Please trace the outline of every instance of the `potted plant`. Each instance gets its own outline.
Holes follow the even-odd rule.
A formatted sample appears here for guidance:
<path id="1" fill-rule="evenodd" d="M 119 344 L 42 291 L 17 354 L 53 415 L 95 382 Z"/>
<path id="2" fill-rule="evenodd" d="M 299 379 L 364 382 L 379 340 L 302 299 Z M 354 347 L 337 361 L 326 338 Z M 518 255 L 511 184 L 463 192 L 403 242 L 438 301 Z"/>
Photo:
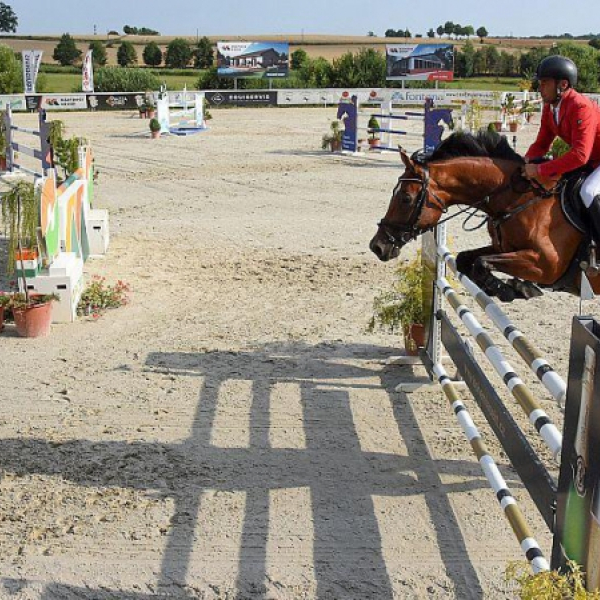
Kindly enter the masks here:
<path id="1" fill-rule="evenodd" d="M 373 114 L 369 119 L 367 128 L 370 135 L 368 142 L 371 148 L 379 147 L 380 137 L 377 135 L 380 130 L 380 126 L 377 119 Z"/>
<path id="2" fill-rule="evenodd" d="M 160 123 L 157 118 L 152 118 L 149 123 L 149 127 L 151 134 L 152 139 L 156 139 L 160 137 L 160 133 L 161 127 Z"/>
<path id="3" fill-rule="evenodd" d="M 321 147 L 324 151 L 329 148 L 332 152 L 340 151 L 342 146 L 342 140 L 343 132 L 340 128 L 340 122 L 337 120 L 335 120 L 330 123 L 330 133 L 324 134 L 322 137 L 322 143 Z"/>
<path id="4" fill-rule="evenodd" d="M 36 337 L 48 334 L 51 320 L 52 301 L 58 297 L 51 295 L 35 295 L 29 293 L 26 278 L 25 257 L 37 256 L 37 231 L 39 219 L 39 205 L 35 188 L 32 182 L 20 181 L 12 186 L 10 190 L 2 195 L 2 219 L 8 232 L 8 260 L 7 271 L 11 274 L 14 270 L 15 257 L 18 252 L 18 259 L 20 264 L 19 275 L 24 293 L 12 294 L 7 302 L 3 301 L 4 308 L 8 307 L 12 312 L 19 335 L 26 337 Z"/>
<path id="5" fill-rule="evenodd" d="M 508 122 L 509 130 L 512 132 L 516 132 L 518 129 L 518 122 L 516 119 L 520 112 L 515 103 L 515 96 L 508 92 L 505 96 L 504 100 L 501 104 L 502 111 L 506 118 Z"/>
<path id="6" fill-rule="evenodd" d="M 367 328 L 372 331 L 378 326 L 393 333 L 399 330 L 403 331 L 406 353 L 415 357 L 418 353 L 418 349 L 425 345 L 425 314 L 423 296 L 423 280 L 424 272 L 419 251 L 415 258 L 407 263 L 401 264 L 396 268 L 394 281 L 391 290 L 385 291 L 375 297 L 373 304 L 373 314 Z"/>
<path id="7" fill-rule="evenodd" d="M 50 326 L 52 319 L 52 302 L 59 299 L 56 294 L 29 294 L 25 286 L 25 293 L 16 293 L 11 295 L 9 300 L 7 306 L 12 312 L 17 332 L 20 336 L 29 338 L 47 336 L 50 331 Z"/>
<path id="8" fill-rule="evenodd" d="M 535 110 L 535 106 L 527 100 L 525 100 L 518 113 L 524 115 L 525 119 L 527 123 L 531 122 L 532 117 Z"/>

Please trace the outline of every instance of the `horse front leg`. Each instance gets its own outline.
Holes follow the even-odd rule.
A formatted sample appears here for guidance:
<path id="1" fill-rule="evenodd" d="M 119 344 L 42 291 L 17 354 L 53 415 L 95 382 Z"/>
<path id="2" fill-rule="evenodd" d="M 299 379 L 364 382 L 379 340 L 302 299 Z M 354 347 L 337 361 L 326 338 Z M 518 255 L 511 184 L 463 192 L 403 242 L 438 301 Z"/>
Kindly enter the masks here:
<path id="1" fill-rule="evenodd" d="M 474 271 L 478 277 L 486 281 L 487 287 L 496 293 L 486 292 L 490 295 L 497 295 L 500 300 L 510 302 L 516 298 L 528 299 L 542 295 L 542 291 L 534 282 L 545 283 L 545 273 L 539 251 L 530 249 L 498 254 L 492 254 L 475 259 Z M 514 279 L 507 282 L 503 281 L 491 274 L 493 270 L 511 275 Z"/>
<path id="2" fill-rule="evenodd" d="M 487 294 L 492 297 L 496 296 L 505 301 L 512 301 L 516 297 L 513 289 L 504 282 L 493 275 L 486 261 L 488 257 L 496 255 L 497 251 L 492 245 L 489 246 L 460 252 L 456 258 L 456 265 L 458 270 L 469 278 Z"/>

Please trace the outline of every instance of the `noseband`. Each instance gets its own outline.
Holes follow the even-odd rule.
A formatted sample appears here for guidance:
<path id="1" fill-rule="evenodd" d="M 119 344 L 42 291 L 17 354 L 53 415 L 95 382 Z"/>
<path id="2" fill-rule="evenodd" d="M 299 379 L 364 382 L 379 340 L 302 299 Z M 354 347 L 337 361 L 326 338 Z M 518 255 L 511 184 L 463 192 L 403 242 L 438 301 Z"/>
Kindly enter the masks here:
<path id="1" fill-rule="evenodd" d="M 432 228 L 432 227 L 421 228 L 416 225 L 425 205 L 440 209 L 443 213 L 447 211 L 443 202 L 438 196 L 429 190 L 430 177 L 428 167 L 422 164 L 423 170 L 423 179 L 415 178 L 400 178 L 398 184 L 400 186 L 405 182 L 416 182 L 421 184 L 421 190 L 413 206 L 412 211 L 406 223 L 400 224 L 392 223 L 383 219 L 377 225 L 387 237 L 389 243 L 396 247 L 400 247 L 417 238 L 418 236 Z M 427 204 L 428 196 L 432 195 L 439 204 L 433 203 Z"/>

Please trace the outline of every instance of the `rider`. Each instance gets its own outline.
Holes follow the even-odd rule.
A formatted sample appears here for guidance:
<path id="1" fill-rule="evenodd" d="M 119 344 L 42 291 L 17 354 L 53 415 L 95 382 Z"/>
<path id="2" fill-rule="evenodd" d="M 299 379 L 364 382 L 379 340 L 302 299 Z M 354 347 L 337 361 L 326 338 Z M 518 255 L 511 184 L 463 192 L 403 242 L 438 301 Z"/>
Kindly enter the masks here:
<path id="1" fill-rule="evenodd" d="M 589 163 L 595 169 L 587 178 L 582 186 L 580 194 L 584 204 L 588 210 L 596 239 L 600 239 L 600 107 L 574 89 L 577 82 L 577 67 L 570 59 L 557 55 L 545 57 L 539 64 L 535 75 L 539 83 L 539 90 L 544 104 L 539 132 L 535 141 L 526 153 L 524 172 L 529 179 L 540 179 L 542 183 L 555 182 L 565 173 L 584 166 Z M 532 161 L 543 157 L 549 150 L 553 141 L 557 136 L 570 145 L 569 151 L 559 158 L 537 164 Z"/>

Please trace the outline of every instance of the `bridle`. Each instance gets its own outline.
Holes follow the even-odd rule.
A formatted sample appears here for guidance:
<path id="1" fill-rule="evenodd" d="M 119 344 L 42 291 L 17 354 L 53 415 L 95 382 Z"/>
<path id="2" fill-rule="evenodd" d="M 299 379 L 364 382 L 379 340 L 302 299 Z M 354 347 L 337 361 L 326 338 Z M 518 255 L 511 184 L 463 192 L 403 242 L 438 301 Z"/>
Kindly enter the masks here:
<path id="1" fill-rule="evenodd" d="M 424 228 L 416 225 L 424 207 L 439 209 L 443 213 L 447 213 L 447 209 L 443 200 L 438 197 L 434 192 L 429 189 L 430 178 L 429 173 L 429 168 L 425 165 L 421 165 L 423 170 L 423 179 L 417 177 L 407 178 L 400 177 L 397 185 L 392 196 L 395 197 L 400 186 L 406 182 L 415 182 L 421 184 L 421 190 L 413 205 L 411 214 L 405 223 L 399 224 L 392 223 L 383 219 L 379 221 L 378 226 L 386 236 L 389 243 L 396 247 L 400 247 L 415 239 L 422 234 L 429 230 L 433 229 L 433 225 Z M 436 202 L 431 201 L 431 196 Z"/>
<path id="2" fill-rule="evenodd" d="M 513 174 L 508 183 L 501 185 L 479 201 L 474 203 L 468 207 L 440 220 L 436 224 L 421 228 L 417 223 L 424 207 L 437 208 L 443 214 L 447 213 L 448 209 L 443 200 L 429 189 L 430 177 L 427 165 L 421 164 L 423 171 L 423 179 L 417 177 L 407 178 L 400 177 L 394 190 L 393 197 L 397 194 L 398 187 L 405 182 L 414 182 L 422 184 L 421 190 L 413 206 L 411 214 L 405 223 L 399 224 L 392 223 L 383 219 L 377 225 L 385 235 L 389 243 L 396 247 L 401 247 L 426 232 L 434 229 L 434 227 L 469 211 L 475 211 L 488 204 L 495 197 L 508 189 L 514 189 L 514 176 L 517 172 Z M 556 193 L 556 187 L 551 190 L 546 189 L 534 181 L 528 181 L 529 188 L 540 194 L 524 204 L 504 213 L 490 221 L 496 229 L 503 223 L 543 198 L 546 198 Z M 477 228 L 481 227 L 491 219 L 488 215 Z"/>

